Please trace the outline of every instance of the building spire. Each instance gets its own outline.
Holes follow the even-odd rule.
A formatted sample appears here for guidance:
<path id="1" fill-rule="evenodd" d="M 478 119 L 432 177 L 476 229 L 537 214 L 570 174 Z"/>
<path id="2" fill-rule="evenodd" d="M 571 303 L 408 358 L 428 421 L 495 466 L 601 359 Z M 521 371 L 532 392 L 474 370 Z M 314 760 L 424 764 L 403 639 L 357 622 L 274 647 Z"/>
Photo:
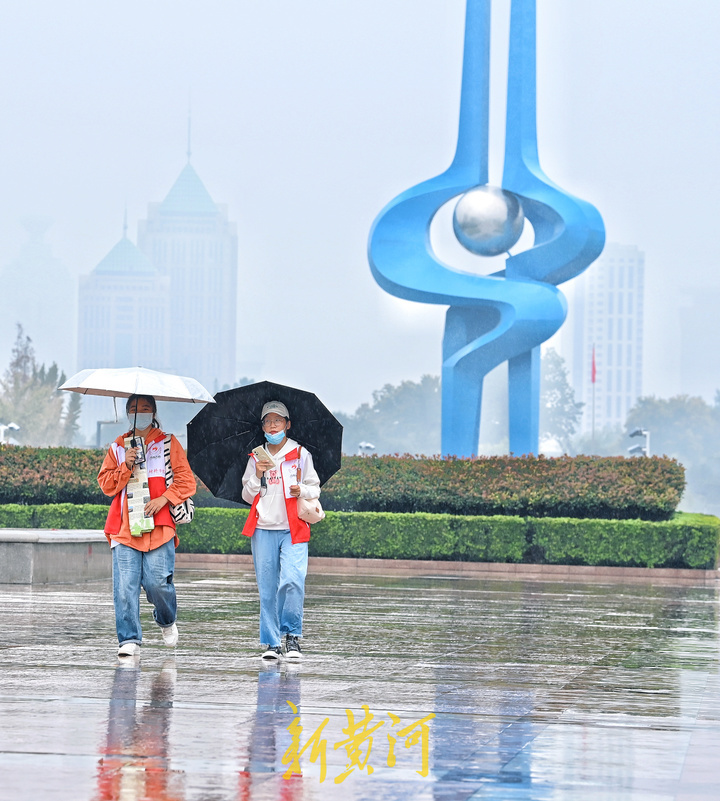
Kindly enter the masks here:
<path id="1" fill-rule="evenodd" d="M 123 229 L 123 238 L 127 238 L 128 223 L 127 222 L 127 204 L 125 204 L 124 212 Z"/>

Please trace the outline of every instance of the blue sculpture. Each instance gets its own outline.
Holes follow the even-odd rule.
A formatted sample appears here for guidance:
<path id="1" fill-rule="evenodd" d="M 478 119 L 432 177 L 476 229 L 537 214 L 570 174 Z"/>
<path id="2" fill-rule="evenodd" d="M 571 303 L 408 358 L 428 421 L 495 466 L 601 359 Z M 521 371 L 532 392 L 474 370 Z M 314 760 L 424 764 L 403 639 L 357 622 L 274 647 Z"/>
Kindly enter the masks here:
<path id="1" fill-rule="evenodd" d="M 536 129 L 536 0 L 512 0 L 511 10 L 505 151 L 502 188 L 488 187 L 489 62 L 491 0 L 468 0 L 467 5 L 458 143 L 453 162 L 445 172 L 400 194 L 382 210 L 372 225 L 369 240 L 369 261 L 374 278 L 388 293 L 410 300 L 448 305 L 443 343 L 442 390 L 442 454 L 466 457 L 477 454 L 483 381 L 488 372 L 507 359 L 509 384 L 509 449 L 514 455 L 537 453 L 539 435 L 540 345 L 559 329 L 567 313 L 566 299 L 556 286 L 578 275 L 598 257 L 604 245 L 604 225 L 595 207 L 564 192 L 547 178 L 539 166 Z M 431 248 L 429 228 L 436 211 L 451 198 L 462 195 L 452 220 L 458 241 L 480 257 L 506 252 L 518 240 L 525 216 L 534 228 L 534 247 L 506 258 L 506 269 L 487 276 L 467 274 L 441 262 Z"/>

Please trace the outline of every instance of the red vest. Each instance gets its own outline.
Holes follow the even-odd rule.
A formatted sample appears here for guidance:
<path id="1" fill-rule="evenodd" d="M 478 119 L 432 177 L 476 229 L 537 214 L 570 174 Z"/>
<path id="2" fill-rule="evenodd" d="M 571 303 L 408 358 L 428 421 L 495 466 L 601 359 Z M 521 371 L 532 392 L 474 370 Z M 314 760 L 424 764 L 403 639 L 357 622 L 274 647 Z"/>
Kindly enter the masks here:
<path id="1" fill-rule="evenodd" d="M 297 497 L 288 497 L 285 491 L 286 481 L 290 480 L 291 473 L 298 469 L 284 463 L 299 459 L 298 449 L 292 449 L 284 458 L 280 466 L 280 473 L 282 478 L 285 503 L 292 544 L 308 542 L 310 538 L 310 525 L 304 521 L 300 520 L 297 513 Z M 242 531 L 243 535 L 251 537 L 256 530 L 258 518 L 257 506 L 260 499 L 259 492 L 254 499 L 245 524 Z M 257 461 L 252 453 L 251 458 Z"/>
<path id="2" fill-rule="evenodd" d="M 148 486 L 150 498 L 154 499 L 160 497 L 168 487 L 165 480 L 164 451 L 164 442 L 165 434 L 161 432 L 156 438 L 146 445 L 146 462 L 148 474 Z M 104 530 L 106 534 L 113 536 L 120 532 L 122 516 L 125 512 L 125 490 L 113 497 Z M 175 524 L 167 504 L 154 517 L 155 527 L 162 526 L 169 526 L 175 529 Z M 122 437 L 112 445 L 119 466 L 125 459 L 125 450 Z"/>

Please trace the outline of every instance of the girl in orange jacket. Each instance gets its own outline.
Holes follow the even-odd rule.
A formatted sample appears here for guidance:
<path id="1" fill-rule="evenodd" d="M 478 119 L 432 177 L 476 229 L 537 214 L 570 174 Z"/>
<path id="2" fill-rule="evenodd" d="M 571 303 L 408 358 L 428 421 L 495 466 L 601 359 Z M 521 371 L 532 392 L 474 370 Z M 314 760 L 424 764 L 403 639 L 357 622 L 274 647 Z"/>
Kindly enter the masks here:
<path id="1" fill-rule="evenodd" d="M 150 396 L 132 395 L 125 404 L 131 430 L 111 444 L 98 476 L 99 485 L 105 494 L 113 497 L 105 527 L 105 533 L 112 549 L 113 563 L 113 593 L 118 641 L 118 657 L 135 656 L 139 651 L 142 640 L 139 604 L 140 590 L 144 588 L 149 602 L 154 606 L 153 617 L 161 628 L 164 644 L 173 648 L 179 640 L 176 621 L 177 603 L 173 579 L 176 547 L 178 540 L 169 505 L 178 505 L 195 493 L 196 484 L 183 448 L 173 435 L 170 440 L 170 460 L 174 480 L 168 485 L 165 479 L 165 434 L 160 430 L 155 399 Z M 130 530 L 127 485 L 140 455 L 140 448 L 125 448 L 125 437 L 133 436 L 143 439 L 148 480 L 147 492 L 149 499 L 144 506 L 145 517 L 154 517 L 154 528 L 137 536 Z"/>

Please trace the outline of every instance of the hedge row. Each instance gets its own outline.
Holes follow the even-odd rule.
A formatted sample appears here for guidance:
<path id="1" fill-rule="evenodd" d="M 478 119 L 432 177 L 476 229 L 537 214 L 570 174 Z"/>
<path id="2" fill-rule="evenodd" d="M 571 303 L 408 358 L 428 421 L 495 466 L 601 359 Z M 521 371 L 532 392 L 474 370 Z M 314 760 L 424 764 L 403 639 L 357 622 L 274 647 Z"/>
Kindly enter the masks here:
<path id="1" fill-rule="evenodd" d="M 109 504 L 110 500 L 101 491 L 97 482 L 97 476 L 104 454 L 96 450 L 65 448 L 41 448 L 0 446 L 0 504 L 15 503 L 40 504 L 53 503 L 81 503 Z"/>
<path id="2" fill-rule="evenodd" d="M 526 523 L 520 518 L 507 516 L 490 518 L 466 516 L 436 515 L 421 513 L 411 515 L 380 513 L 330 513 L 322 523 L 314 525 L 309 552 L 314 556 L 399 559 L 430 559 L 467 561 L 520 562 L 526 549 Z M 247 515 L 247 510 L 198 509 L 193 523 L 180 532 L 180 551 L 191 553 L 250 553 L 250 539 L 240 534 Z"/>
<path id="3" fill-rule="evenodd" d="M 718 545 L 720 541 L 720 520 L 711 516 L 691 515 L 706 520 L 653 522 L 637 520 L 528 519 L 528 561 L 547 564 L 714 569 L 718 561 Z"/>
<path id="4" fill-rule="evenodd" d="M 679 515 L 677 520 L 658 522 L 635 520 L 584 520 L 565 518 L 525 518 L 517 516 L 460 516 L 420 513 L 357 513 L 329 512 L 323 522 L 314 526 L 309 553 L 314 556 L 492 562 L 712 569 L 717 565 L 720 542 L 720 520 L 712 515 Z M 250 553 L 250 540 L 240 534 L 247 514 L 245 510 L 197 509 L 195 522 L 180 532 L 180 551 L 190 553 Z"/>
<path id="5" fill-rule="evenodd" d="M 513 515 L 517 516 L 665 520 L 670 518 L 680 501 L 685 486 L 684 467 L 669 458 L 586 457 L 485 457 L 472 460 L 451 459 L 447 460 L 387 457 L 344 457 L 342 470 L 323 487 L 322 501 L 327 511 L 416 512 L 476 516 Z M 102 457 L 98 451 L 61 448 L 0 447 L 0 503 L 109 503 L 97 485 L 96 477 Z M 214 498 L 202 486 L 195 497 L 197 506 L 229 505 Z"/>
<path id="6" fill-rule="evenodd" d="M 104 528 L 108 510 L 106 506 L 94 504 L 81 504 L 62 503 L 58 504 L 25 505 L 15 504 L 0 505 L 0 528 L 79 529 L 96 530 Z"/>
<path id="7" fill-rule="evenodd" d="M 669 519 L 679 504 L 685 485 L 684 467 L 667 457 L 640 458 L 578 456 L 553 459 L 541 457 L 485 457 L 472 460 L 440 460 L 385 457 L 349 457 L 343 461 L 343 469 L 324 486 L 322 496 L 325 509 L 340 511 L 424 512 L 481 515 L 516 515 L 520 516 L 658 520 Z"/>
<path id="8" fill-rule="evenodd" d="M 680 514 L 672 521 L 544 519 L 509 516 L 466 516 L 389 513 L 354 513 L 330 512 L 323 522 L 314 526 L 310 547 L 311 555 L 337 557 L 444 560 L 642 567 L 671 567 L 711 569 L 717 565 L 720 538 L 720 520 L 712 516 Z M 247 510 L 199 508 L 192 524 L 180 527 L 180 551 L 188 553 L 250 553 L 250 540 L 240 534 L 247 515 Z M 32 507 L 17 505 L 0 506 L 0 527 L 85 528 L 103 528 L 107 508 L 92 505 L 76 506 L 64 504 Z"/>

